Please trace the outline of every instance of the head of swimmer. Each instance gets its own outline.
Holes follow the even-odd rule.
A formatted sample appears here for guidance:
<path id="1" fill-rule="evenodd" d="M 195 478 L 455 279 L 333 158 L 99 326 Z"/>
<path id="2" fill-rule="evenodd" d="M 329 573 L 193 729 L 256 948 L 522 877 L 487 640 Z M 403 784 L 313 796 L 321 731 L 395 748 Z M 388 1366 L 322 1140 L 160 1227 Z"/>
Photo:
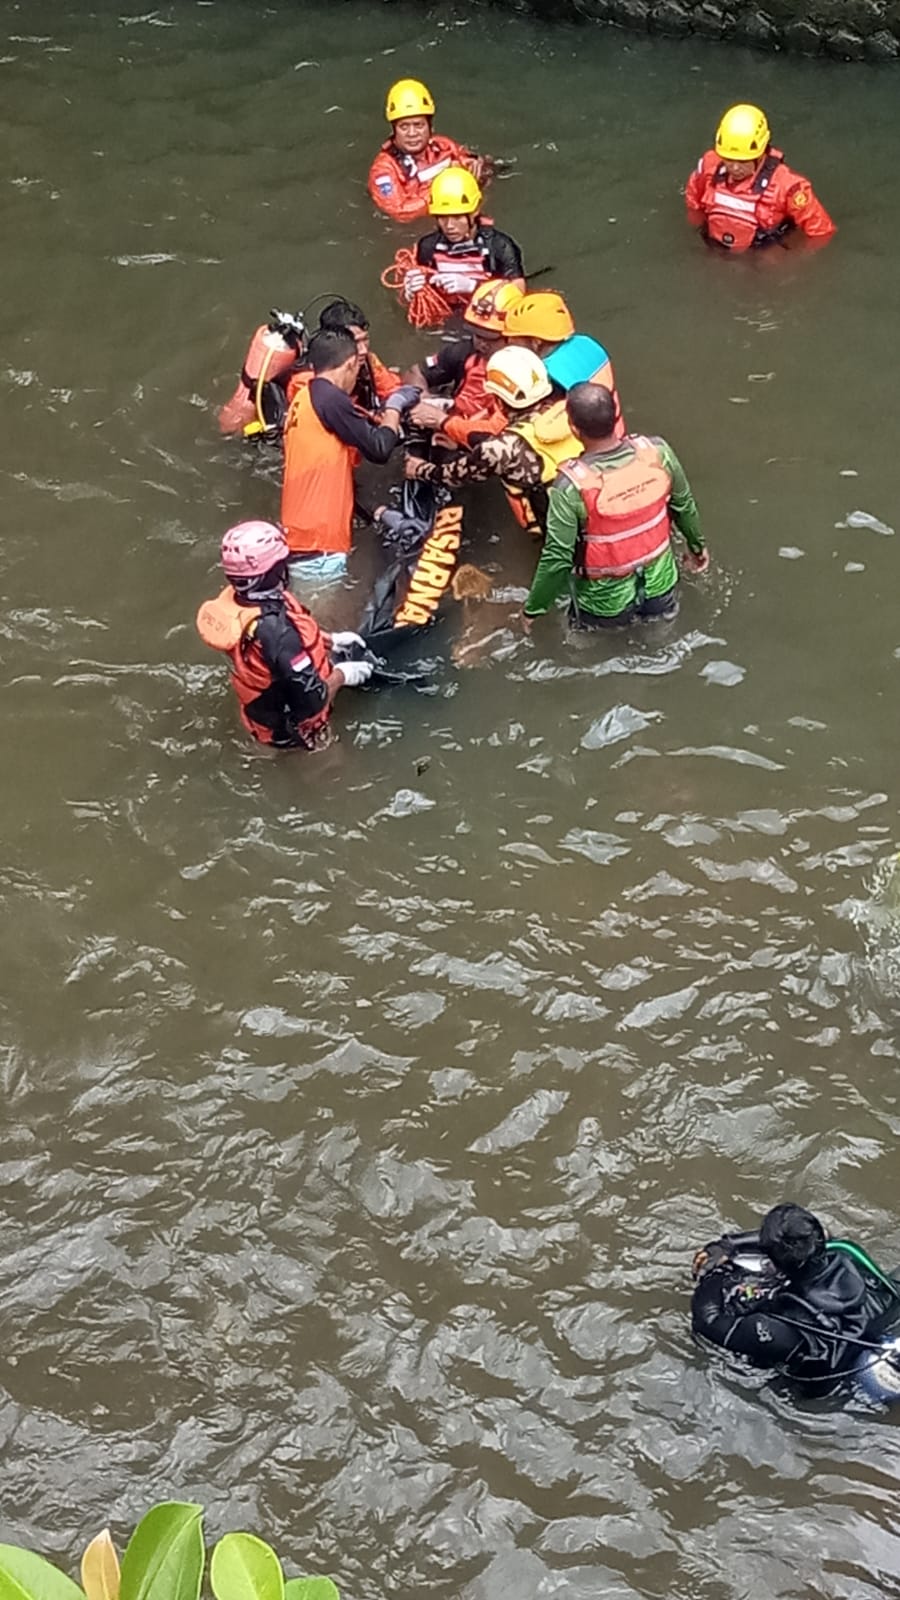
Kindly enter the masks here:
<path id="1" fill-rule="evenodd" d="M 319 330 L 337 329 L 349 332 L 354 338 L 361 364 L 370 351 L 369 322 L 362 308 L 343 298 L 337 298 L 322 309 L 319 319 Z"/>
<path id="2" fill-rule="evenodd" d="M 359 373 L 361 359 L 356 340 L 350 330 L 338 328 L 320 329 L 310 341 L 308 349 L 308 361 L 315 376 L 325 378 L 347 394 L 353 392 Z"/>
<path id="3" fill-rule="evenodd" d="M 763 1219 L 760 1230 L 760 1245 L 775 1267 L 789 1279 L 797 1277 L 808 1267 L 825 1256 L 826 1234 L 818 1218 L 806 1209 L 793 1203 L 782 1203 L 772 1208 Z"/>
<path id="4" fill-rule="evenodd" d="M 428 144 L 432 129 L 432 122 L 430 117 L 423 115 L 402 117 L 392 124 L 394 144 L 402 153 L 414 157 L 422 154 Z"/>

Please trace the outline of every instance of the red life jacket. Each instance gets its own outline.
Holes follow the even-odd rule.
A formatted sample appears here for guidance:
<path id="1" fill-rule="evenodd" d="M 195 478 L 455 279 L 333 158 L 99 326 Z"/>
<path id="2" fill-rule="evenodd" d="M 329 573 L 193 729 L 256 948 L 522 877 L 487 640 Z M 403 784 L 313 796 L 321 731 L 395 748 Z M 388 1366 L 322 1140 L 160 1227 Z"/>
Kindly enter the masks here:
<path id="1" fill-rule="evenodd" d="M 483 237 L 481 224 L 491 225 L 486 217 L 480 217 L 474 236 L 471 240 L 452 243 L 439 233 L 426 265 L 434 272 L 457 273 L 474 280 L 476 285 L 497 274 L 494 268 L 490 240 Z M 461 307 L 467 306 L 471 295 L 471 289 L 462 295 L 443 290 L 452 303 Z"/>
<path id="2" fill-rule="evenodd" d="M 560 470 L 578 487 L 588 516 L 579 544 L 576 569 L 580 577 L 597 580 L 628 576 L 663 554 L 670 543 L 671 524 L 668 507 L 672 480 L 657 446 L 644 436 L 629 435 L 623 443 L 631 444 L 634 455 L 620 464 L 605 465 L 594 461 L 575 460 L 565 463 Z"/>
<path id="3" fill-rule="evenodd" d="M 728 185 L 726 167 L 716 159 L 703 200 L 706 234 L 711 241 L 726 248 L 740 251 L 778 238 L 790 228 L 790 221 L 785 218 L 785 203 L 780 180 L 783 154 L 771 148 L 753 176 L 734 186 Z"/>
<path id="4" fill-rule="evenodd" d="M 259 606 L 238 605 L 233 587 L 229 585 L 214 599 L 204 603 L 197 614 L 196 625 L 203 642 L 229 656 L 232 680 L 238 698 L 242 722 L 249 732 L 262 743 L 273 743 L 274 728 L 253 718 L 253 705 L 276 681 L 262 654 L 261 646 L 255 636 L 257 624 L 262 612 Z M 287 589 L 284 593 L 285 609 L 315 670 L 323 681 L 327 681 L 333 669 L 324 634 L 312 615 Z M 313 716 L 293 725 L 298 745 L 313 743 L 314 737 L 328 722 L 332 710 L 329 702 Z"/>
<path id="5" fill-rule="evenodd" d="M 453 397 L 452 414 L 461 417 L 469 417 L 490 408 L 490 401 L 494 399 L 485 388 L 487 358 L 473 351 L 465 359 L 462 378 Z"/>

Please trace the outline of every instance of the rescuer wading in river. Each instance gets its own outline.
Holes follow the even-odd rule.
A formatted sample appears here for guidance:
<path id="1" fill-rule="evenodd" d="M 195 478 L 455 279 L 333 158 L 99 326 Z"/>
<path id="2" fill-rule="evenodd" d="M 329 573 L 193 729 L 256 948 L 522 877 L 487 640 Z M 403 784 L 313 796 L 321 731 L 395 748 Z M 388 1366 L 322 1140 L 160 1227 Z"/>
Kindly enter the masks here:
<path id="1" fill-rule="evenodd" d="M 373 673 L 370 660 L 337 661 L 334 656 L 345 649 L 365 649 L 364 641 L 354 632 L 324 633 L 308 609 L 287 588 L 289 548 L 280 529 L 264 521 L 246 521 L 229 529 L 222 540 L 221 559 L 228 584 L 215 599 L 204 603 L 197 615 L 198 632 L 205 643 L 228 656 L 243 725 L 259 742 L 283 748 L 318 749 L 329 741 L 328 725 L 335 695 L 342 687 L 363 685 Z"/>
<path id="2" fill-rule="evenodd" d="M 478 157 L 451 137 L 433 133 L 433 122 L 436 106 L 429 89 L 419 80 L 403 79 L 395 83 L 388 92 L 384 113 L 392 129 L 391 136 L 381 148 L 370 169 L 368 181 L 369 194 L 377 207 L 394 220 L 406 223 L 427 216 L 430 187 L 434 177 L 452 165 L 467 168 L 482 185 L 488 181 L 492 166 L 490 158 Z"/>
<path id="3" fill-rule="evenodd" d="M 528 633 L 535 617 L 547 611 L 566 588 L 571 592 L 570 624 L 578 628 L 622 626 L 636 619 L 673 618 L 677 611 L 678 570 L 671 538 L 673 526 L 686 540 L 685 562 L 697 573 L 706 570 L 709 560 L 692 491 L 675 451 L 661 438 L 632 435 L 616 437 L 616 402 L 610 390 L 600 384 L 580 383 L 569 392 L 566 404 L 572 431 L 585 447 L 580 458 L 564 463 L 549 493 L 546 540 L 523 612 L 523 626 Z"/>
<path id="4" fill-rule="evenodd" d="M 808 179 L 789 169 L 781 152 L 772 147 L 766 113 L 753 105 L 739 104 L 727 110 L 716 132 L 715 148 L 706 152 L 687 181 L 685 199 L 690 224 L 700 227 L 708 243 L 736 252 L 780 242 L 797 229 L 818 245 L 824 244 L 837 229 L 815 194 Z"/>

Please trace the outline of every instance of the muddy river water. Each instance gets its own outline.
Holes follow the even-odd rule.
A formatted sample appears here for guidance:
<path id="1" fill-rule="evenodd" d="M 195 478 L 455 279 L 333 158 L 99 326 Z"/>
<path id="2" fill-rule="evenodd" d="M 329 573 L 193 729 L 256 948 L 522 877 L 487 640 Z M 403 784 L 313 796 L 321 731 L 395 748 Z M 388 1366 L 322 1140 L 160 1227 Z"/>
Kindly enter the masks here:
<path id="1" fill-rule="evenodd" d="M 796 1196 L 893 1265 L 899 1261 L 896 925 L 877 888 L 897 841 L 896 391 L 897 74 L 477 15 L 334 0 L 183 0 L 140 14 L 108 0 L 0 0 L 3 146 L 2 343 L 4 780 L 0 1408 L 2 1533 L 66 1561 L 108 1520 L 119 1538 L 156 1496 L 202 1499 L 211 1535 L 242 1525 L 272 1537 L 292 1570 L 331 1571 L 349 1600 L 428 1594 L 472 1600 L 645 1596 L 683 1600 L 900 1595 L 897 1417 L 805 1404 L 718 1369 L 689 1342 L 687 1266 L 696 1243 Z M 401 363 L 427 348 L 377 282 L 397 238 L 364 193 L 387 83 L 411 71 L 431 84 L 445 129 L 516 160 L 490 207 L 613 353 L 629 421 L 672 440 L 693 480 L 715 562 L 708 579 L 687 584 L 677 624 L 621 637 L 572 641 L 554 617 L 525 641 L 510 623 L 534 558 L 491 489 L 469 500 L 469 557 L 496 574 L 497 600 L 451 611 L 423 648 L 439 668 L 432 687 L 345 696 L 338 743 L 322 758 L 270 758 L 242 737 L 222 670 L 193 633 L 195 608 L 217 585 L 216 544 L 229 520 L 278 511 L 275 471 L 217 438 L 214 407 L 230 392 L 249 332 L 268 309 L 339 289 L 370 309 L 376 350 Z M 809 171 L 841 230 L 827 250 L 720 261 L 686 230 L 679 188 L 726 104 L 759 99 L 796 167 Z"/>

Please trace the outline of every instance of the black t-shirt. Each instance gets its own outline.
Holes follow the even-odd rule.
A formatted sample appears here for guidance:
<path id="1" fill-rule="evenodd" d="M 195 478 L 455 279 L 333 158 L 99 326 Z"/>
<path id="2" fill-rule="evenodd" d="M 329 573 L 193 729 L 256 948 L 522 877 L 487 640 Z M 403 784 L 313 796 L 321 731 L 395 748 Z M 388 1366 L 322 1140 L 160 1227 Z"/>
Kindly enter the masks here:
<path id="1" fill-rule="evenodd" d="M 398 441 L 398 436 L 391 427 L 374 424 L 348 395 L 325 377 L 313 377 L 309 386 L 311 405 L 320 422 L 342 442 L 357 449 L 368 461 L 380 464 L 386 462 Z"/>
<path id="2" fill-rule="evenodd" d="M 489 224 L 479 223 L 473 238 L 454 244 L 449 243 L 438 229 L 418 239 L 416 250 L 416 259 L 420 265 L 438 268 L 452 265 L 455 258 L 470 257 L 475 253 L 481 253 L 484 266 L 489 276 L 512 279 L 524 276 L 523 260 L 519 246 L 511 237 Z"/>
<path id="3" fill-rule="evenodd" d="M 437 353 L 426 358 L 423 366 L 431 389 L 450 388 L 454 393 L 462 386 L 466 373 L 466 364 L 469 358 L 474 352 L 474 340 L 470 336 L 444 344 Z"/>

